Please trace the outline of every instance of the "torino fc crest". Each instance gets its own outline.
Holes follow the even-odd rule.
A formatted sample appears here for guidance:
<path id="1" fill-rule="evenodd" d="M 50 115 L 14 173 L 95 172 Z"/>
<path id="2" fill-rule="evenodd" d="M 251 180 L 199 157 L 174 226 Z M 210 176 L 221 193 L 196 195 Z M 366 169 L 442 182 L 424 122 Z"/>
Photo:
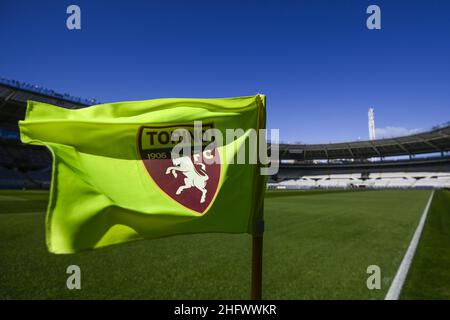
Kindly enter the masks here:
<path id="1" fill-rule="evenodd" d="M 217 191 L 220 177 L 220 161 L 218 160 L 219 154 L 216 148 L 204 148 L 209 142 L 203 144 L 200 153 L 191 152 L 187 155 L 182 155 L 175 157 L 172 156 L 172 150 L 180 141 L 172 141 L 172 133 L 178 129 L 182 129 L 186 134 L 190 134 L 193 142 L 194 137 L 194 125 L 180 125 L 178 126 L 145 126 L 140 128 L 138 135 L 138 148 L 140 156 L 150 176 L 164 193 L 180 204 L 199 213 L 204 213 L 211 203 Z M 210 123 L 209 125 L 203 125 L 203 131 L 213 127 Z"/>

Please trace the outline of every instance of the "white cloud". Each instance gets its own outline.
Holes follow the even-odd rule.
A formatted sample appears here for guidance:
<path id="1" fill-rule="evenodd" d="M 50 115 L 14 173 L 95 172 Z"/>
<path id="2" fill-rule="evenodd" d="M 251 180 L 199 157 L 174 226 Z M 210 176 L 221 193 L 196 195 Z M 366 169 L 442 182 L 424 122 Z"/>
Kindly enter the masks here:
<path id="1" fill-rule="evenodd" d="M 414 134 L 418 133 L 422 131 L 421 129 L 409 129 L 402 127 L 396 127 L 386 126 L 388 127 L 380 128 L 376 128 L 376 137 L 377 139 L 386 138 L 396 137 Z"/>

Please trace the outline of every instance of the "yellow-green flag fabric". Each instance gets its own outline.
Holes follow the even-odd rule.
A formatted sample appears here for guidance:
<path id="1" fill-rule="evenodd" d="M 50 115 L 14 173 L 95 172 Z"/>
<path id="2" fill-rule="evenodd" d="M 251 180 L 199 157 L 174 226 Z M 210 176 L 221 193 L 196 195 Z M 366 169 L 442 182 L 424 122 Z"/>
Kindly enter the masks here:
<path id="1" fill-rule="evenodd" d="M 261 95 L 247 97 L 216 99 L 162 99 L 104 104 L 78 109 L 68 109 L 33 101 L 28 102 L 25 120 L 19 122 L 21 139 L 24 143 L 48 146 L 53 156 L 53 166 L 50 196 L 46 219 L 46 238 L 49 251 L 55 253 L 71 253 L 139 239 L 149 239 L 178 234 L 213 232 L 238 233 L 252 233 L 255 223 L 262 213 L 265 178 L 259 173 L 260 165 L 247 161 L 243 164 L 236 164 L 236 153 L 240 150 L 249 155 L 252 131 L 265 128 L 265 97 Z M 205 136 L 210 128 L 223 135 L 223 144 L 214 137 L 208 144 L 202 141 L 201 146 L 189 156 L 171 157 L 171 150 L 182 139 L 190 137 L 195 142 L 199 120 L 202 126 L 201 136 Z M 227 139 L 227 129 L 242 129 L 241 134 Z M 174 133 L 178 133 L 179 140 L 173 140 Z"/>

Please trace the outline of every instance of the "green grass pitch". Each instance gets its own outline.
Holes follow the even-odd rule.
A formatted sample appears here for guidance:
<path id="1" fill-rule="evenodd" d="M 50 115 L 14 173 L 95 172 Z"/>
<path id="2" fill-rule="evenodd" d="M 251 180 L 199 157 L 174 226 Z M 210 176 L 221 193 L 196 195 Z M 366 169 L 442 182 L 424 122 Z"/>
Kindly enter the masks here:
<path id="1" fill-rule="evenodd" d="M 406 282 L 402 294 L 402 298 L 407 299 L 450 299 L 450 191 L 440 191 L 435 194 L 434 199 L 429 211 L 427 221 L 420 241 Z"/>
<path id="2" fill-rule="evenodd" d="M 148 241 L 138 241 L 72 255 L 51 255 L 45 248 L 44 221 L 48 193 L 40 191 L 0 191 L 0 299 L 169 299 L 249 299 L 250 286 L 251 239 L 250 235 L 210 234 L 186 235 Z M 430 194 L 428 190 L 386 190 L 382 191 L 341 192 L 268 192 L 265 203 L 266 230 L 264 240 L 263 299 L 383 299 L 407 248 Z M 73 264 L 81 266 L 81 290 L 67 290 L 66 285 L 66 267 Z M 382 280 L 381 290 L 368 290 L 366 286 L 367 275 L 366 270 L 369 265 L 377 265 L 381 268 Z"/>

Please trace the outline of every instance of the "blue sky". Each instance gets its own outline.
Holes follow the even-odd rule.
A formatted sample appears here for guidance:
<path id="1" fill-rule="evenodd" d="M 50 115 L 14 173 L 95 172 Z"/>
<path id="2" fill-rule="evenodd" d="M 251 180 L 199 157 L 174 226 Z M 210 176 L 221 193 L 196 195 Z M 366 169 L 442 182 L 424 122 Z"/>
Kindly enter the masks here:
<path id="1" fill-rule="evenodd" d="M 368 138 L 367 111 L 370 106 L 375 108 L 376 126 L 388 133 L 428 128 L 450 120 L 450 1 L 411 0 L 381 1 L 311 1 L 205 1 L 195 0 L 173 1 L 34 1 L 0 0 L 0 76 L 41 85 L 62 92 L 106 102 L 149 99 L 161 97 L 227 97 L 265 93 L 268 97 L 268 128 L 280 128 L 282 141 L 308 143 L 363 139 Z M 74 3 L 81 7 L 82 30 L 70 31 L 66 28 L 66 7 Z M 382 30 L 366 29 L 366 7 L 375 3 L 381 7 Z"/>

